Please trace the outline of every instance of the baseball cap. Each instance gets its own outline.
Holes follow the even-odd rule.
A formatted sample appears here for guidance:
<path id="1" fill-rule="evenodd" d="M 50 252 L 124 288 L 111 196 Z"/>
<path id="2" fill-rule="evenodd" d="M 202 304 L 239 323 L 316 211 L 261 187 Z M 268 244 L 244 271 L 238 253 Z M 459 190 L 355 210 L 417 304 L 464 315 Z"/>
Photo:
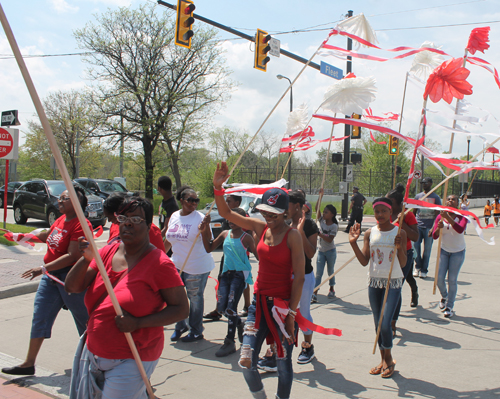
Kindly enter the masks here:
<path id="1" fill-rule="evenodd" d="M 353 189 L 358 190 L 360 189 L 356 186 L 353 186 Z"/>
<path id="2" fill-rule="evenodd" d="M 426 177 L 422 179 L 422 183 L 433 183 L 433 181 L 431 177 Z"/>
<path id="3" fill-rule="evenodd" d="M 284 190 L 277 188 L 273 188 L 265 192 L 262 197 L 262 203 L 256 206 L 256 209 L 272 213 L 279 214 L 283 214 L 287 209 L 288 211 L 289 198 L 288 194 Z"/>

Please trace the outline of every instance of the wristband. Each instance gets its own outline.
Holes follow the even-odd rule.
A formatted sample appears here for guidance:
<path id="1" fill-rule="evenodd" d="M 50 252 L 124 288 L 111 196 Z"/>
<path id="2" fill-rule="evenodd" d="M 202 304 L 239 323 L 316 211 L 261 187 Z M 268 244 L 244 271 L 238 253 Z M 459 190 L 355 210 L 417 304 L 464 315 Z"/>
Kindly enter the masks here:
<path id="1" fill-rule="evenodd" d="M 42 274 L 46 274 L 48 273 L 47 270 L 43 264 L 41 267 Z"/>
<path id="2" fill-rule="evenodd" d="M 224 188 L 222 188 L 219 190 L 215 188 L 215 185 L 214 187 L 214 195 L 217 196 L 223 196 L 225 192 Z"/>
<path id="3" fill-rule="evenodd" d="M 297 312 L 292 310 L 292 309 L 289 308 L 288 310 L 288 314 L 286 315 L 291 315 L 294 319 L 295 317 L 297 313 Z"/>

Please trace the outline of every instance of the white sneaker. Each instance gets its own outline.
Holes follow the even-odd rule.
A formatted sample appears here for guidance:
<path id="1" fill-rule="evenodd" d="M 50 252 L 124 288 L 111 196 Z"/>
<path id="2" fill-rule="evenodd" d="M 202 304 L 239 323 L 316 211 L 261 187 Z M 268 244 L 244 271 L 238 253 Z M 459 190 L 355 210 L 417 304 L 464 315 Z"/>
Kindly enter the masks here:
<path id="1" fill-rule="evenodd" d="M 444 317 L 449 318 L 450 318 L 456 313 L 452 310 L 454 309 L 446 308 L 444 311 Z"/>
<path id="2" fill-rule="evenodd" d="M 438 305 L 440 310 L 443 311 L 445 310 L 446 306 L 446 304 L 447 298 L 442 298 L 440 301 L 439 305 Z"/>
<path id="3" fill-rule="evenodd" d="M 423 279 L 425 279 L 427 277 L 427 273 L 423 272 L 420 273 L 420 278 Z"/>
<path id="4" fill-rule="evenodd" d="M 415 269 L 413 273 L 414 278 L 415 277 L 419 277 L 420 275 L 420 271 L 419 269 Z"/>

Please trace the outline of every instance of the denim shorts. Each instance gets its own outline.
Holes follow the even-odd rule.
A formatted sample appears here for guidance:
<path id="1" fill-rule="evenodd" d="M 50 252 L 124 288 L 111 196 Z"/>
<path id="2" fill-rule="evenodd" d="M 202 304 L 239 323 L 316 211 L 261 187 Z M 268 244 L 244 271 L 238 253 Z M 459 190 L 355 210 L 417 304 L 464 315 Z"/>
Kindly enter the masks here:
<path id="1" fill-rule="evenodd" d="M 77 294 L 68 294 L 65 290 L 63 286 L 44 275 L 43 275 L 39 284 L 35 297 L 31 333 L 31 338 L 45 338 L 47 339 L 51 337 L 51 329 L 58 314 L 64 304 L 71 312 L 80 336 L 85 332 L 88 319 L 88 315 L 84 300 L 85 292 Z M 61 281 L 65 281 L 67 272 L 56 275 Z"/>

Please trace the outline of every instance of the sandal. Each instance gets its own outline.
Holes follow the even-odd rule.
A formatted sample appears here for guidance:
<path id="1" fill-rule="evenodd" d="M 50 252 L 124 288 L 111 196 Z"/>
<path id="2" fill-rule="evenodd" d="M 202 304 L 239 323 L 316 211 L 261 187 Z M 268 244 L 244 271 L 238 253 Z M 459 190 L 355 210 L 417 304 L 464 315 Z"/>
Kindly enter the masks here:
<path id="1" fill-rule="evenodd" d="M 393 364 L 390 366 L 384 369 L 381 375 L 382 378 L 391 378 L 394 373 L 395 369 L 396 361 L 393 361 Z"/>
<path id="2" fill-rule="evenodd" d="M 383 366 L 382 364 L 372 368 L 369 372 L 369 374 L 374 375 L 378 375 L 382 373 Z"/>

